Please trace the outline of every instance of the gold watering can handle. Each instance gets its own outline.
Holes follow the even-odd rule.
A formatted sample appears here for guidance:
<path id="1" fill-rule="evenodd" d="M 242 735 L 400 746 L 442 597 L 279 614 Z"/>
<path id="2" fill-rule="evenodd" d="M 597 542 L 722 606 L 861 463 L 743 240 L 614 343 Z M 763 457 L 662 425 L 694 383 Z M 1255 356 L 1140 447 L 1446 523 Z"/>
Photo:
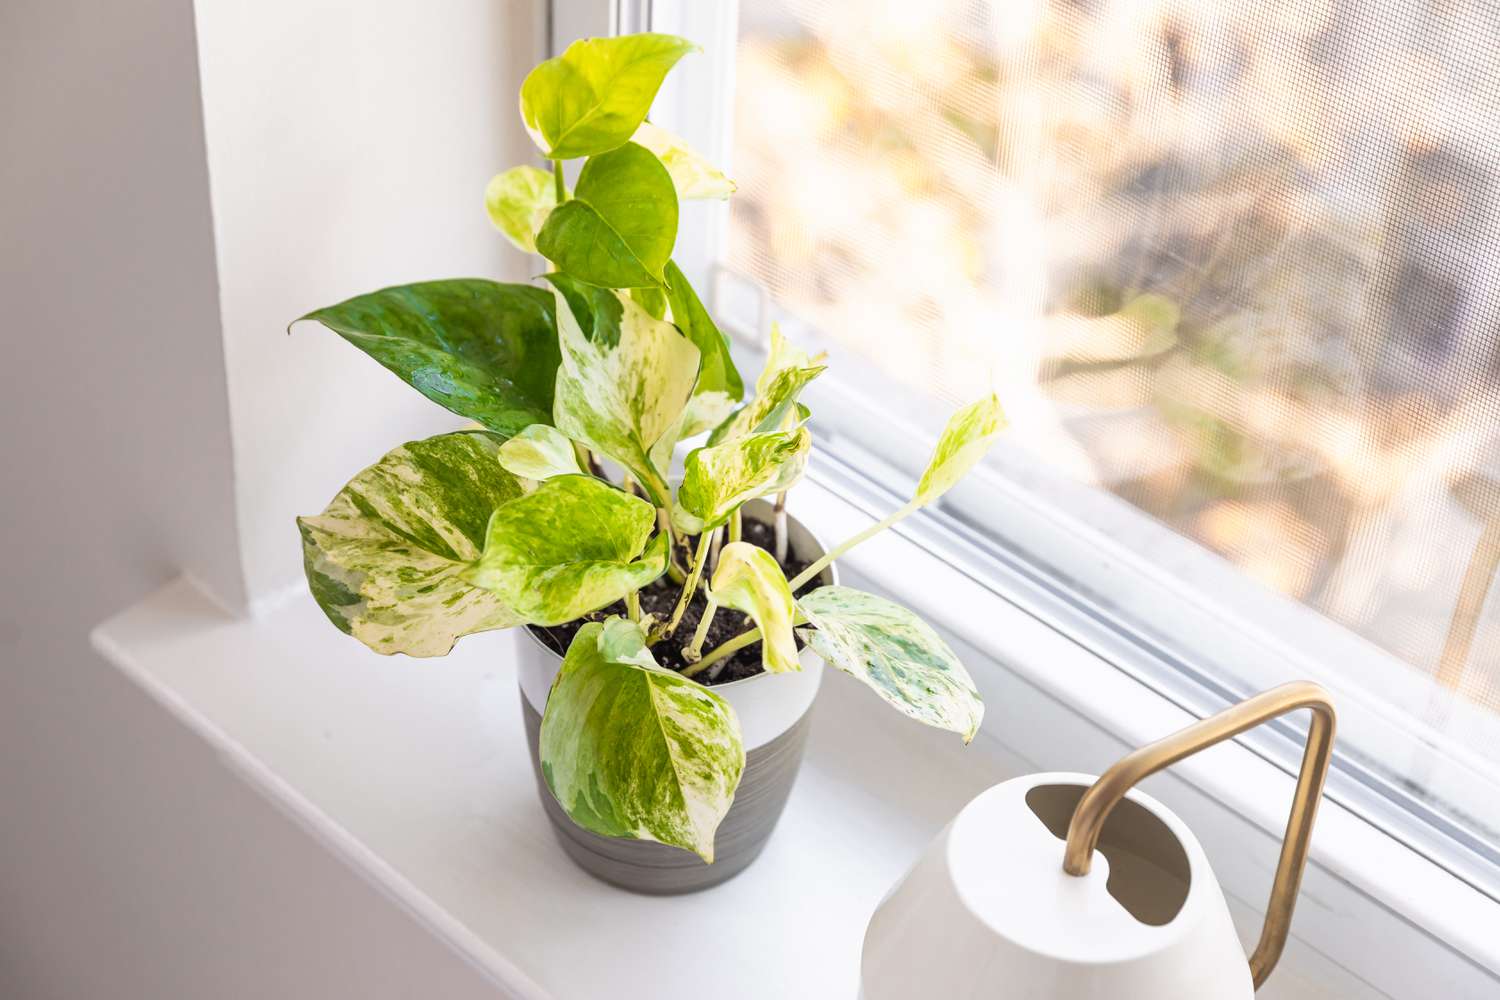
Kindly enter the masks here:
<path id="1" fill-rule="evenodd" d="M 1071 819 L 1063 867 L 1068 874 L 1081 877 L 1090 871 L 1092 856 L 1107 817 L 1132 787 L 1147 777 L 1195 753 L 1232 738 L 1267 721 L 1302 708 L 1313 710 L 1305 753 L 1259 943 L 1249 960 L 1254 987 L 1258 989 L 1272 972 L 1284 949 L 1309 850 L 1310 838 L 1329 767 L 1336 726 L 1336 714 L 1326 690 L 1312 682 L 1293 682 L 1274 688 L 1134 752 L 1110 768 L 1081 798 Z"/>

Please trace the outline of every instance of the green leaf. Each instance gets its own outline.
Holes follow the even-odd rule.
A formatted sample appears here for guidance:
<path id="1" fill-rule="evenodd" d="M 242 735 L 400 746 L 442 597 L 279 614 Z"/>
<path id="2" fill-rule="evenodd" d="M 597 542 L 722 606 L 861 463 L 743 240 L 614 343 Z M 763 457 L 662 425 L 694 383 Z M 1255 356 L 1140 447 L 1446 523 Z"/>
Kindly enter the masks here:
<path id="1" fill-rule="evenodd" d="M 792 431 L 754 434 L 718 445 L 697 448 L 686 457 L 683 479 L 673 511 L 674 525 L 685 534 L 696 534 L 719 527 L 728 521 L 733 511 L 749 500 L 782 490 L 795 482 L 805 468 L 811 446 L 811 436 L 805 427 Z"/>
<path id="2" fill-rule="evenodd" d="M 738 189 L 736 184 L 694 150 L 679 136 L 645 121 L 640 126 L 630 140 L 648 149 L 660 159 L 671 176 L 680 199 L 726 199 Z"/>
<path id="3" fill-rule="evenodd" d="M 675 262 L 668 262 L 665 273 L 669 283 L 667 296 L 671 306 L 673 321 L 698 348 L 702 358 L 701 369 L 680 437 L 690 437 L 718 425 L 743 396 L 744 390 L 742 379 L 732 359 L 729 341 L 716 325 L 687 279 Z"/>
<path id="4" fill-rule="evenodd" d="M 912 505 L 918 508 L 931 503 L 957 483 L 987 452 L 993 439 L 1007 424 L 997 396 L 992 394 L 960 410 L 949 420 L 918 486 Z"/>
<path id="5" fill-rule="evenodd" d="M 685 55 L 699 48 L 685 39 L 669 35 L 647 33 L 608 38 L 591 38 L 574 41 L 561 56 L 542 62 L 524 79 L 520 93 L 521 116 L 528 132 L 546 159 L 567 159 L 604 153 L 625 143 L 642 123 L 667 73 Z"/>
<path id="6" fill-rule="evenodd" d="M 782 569 L 769 552 L 747 542 L 734 542 L 723 546 L 710 586 L 712 597 L 723 605 L 750 615 L 762 632 L 763 667 L 768 674 L 801 670 L 793 629 L 795 606 L 792 593 Z"/>
<path id="7" fill-rule="evenodd" d="M 482 555 L 466 575 L 469 582 L 494 593 L 529 624 L 549 626 L 562 624 L 604 607 L 655 580 L 666 569 L 667 537 L 662 534 L 647 546 L 657 518 L 651 504 L 591 477 L 565 474 L 548 479 L 531 492 L 496 509 L 488 524 Z"/>
<path id="8" fill-rule="evenodd" d="M 532 424 L 500 446 L 499 459 L 501 466 L 516 476 L 539 482 L 559 475 L 584 474 L 584 470 L 579 465 L 576 452 L 570 439 L 550 425 Z"/>
<path id="9" fill-rule="evenodd" d="M 630 290 L 631 298 L 643 307 L 654 319 L 662 320 L 666 318 L 668 306 L 667 295 L 663 289 L 655 287 L 640 287 Z M 670 270 L 667 275 L 670 281 Z"/>
<path id="10" fill-rule="evenodd" d="M 485 190 L 485 207 L 491 221 L 516 247 L 528 253 L 536 253 L 535 236 L 557 203 L 552 174 L 532 166 L 517 166 L 492 178 Z"/>
<path id="11" fill-rule="evenodd" d="M 496 509 L 521 495 L 521 485 L 497 464 L 502 437 L 483 431 L 465 431 L 411 442 L 400 446 L 354 477 L 336 496 L 321 515 L 297 518 L 303 543 L 305 572 L 314 598 L 333 623 L 382 655 L 400 652 L 422 657 L 444 655 L 462 635 L 517 625 L 523 621 L 501 599 L 468 583 L 462 576 L 482 550 L 487 522 Z"/>
<path id="12" fill-rule="evenodd" d="M 549 275 L 557 296 L 558 330 L 563 359 L 558 371 L 554 415 L 557 428 L 572 439 L 624 466 L 641 483 L 656 506 L 669 507 L 670 495 L 663 469 L 652 457 L 652 449 L 678 425 L 698 374 L 699 350 L 670 324 L 655 319 L 630 298 L 610 292 L 600 293 L 620 307 L 618 325 L 600 324 L 599 311 L 586 308 L 582 317 L 574 312 L 569 290 L 579 287 L 556 275 Z M 581 322 L 589 324 L 594 336 L 587 335 Z M 613 332 L 613 343 L 599 331 Z"/>
<path id="13" fill-rule="evenodd" d="M 318 321 L 364 351 L 431 400 L 496 432 L 510 435 L 533 423 L 551 422 L 554 383 L 559 359 L 552 298 L 544 289 L 477 279 L 451 279 L 388 288 L 309 313 L 301 319 Z"/>
<path id="14" fill-rule="evenodd" d="M 935 631 L 911 611 L 883 598 L 843 586 L 824 586 L 801 598 L 798 606 L 815 628 L 800 630 L 803 637 L 824 660 L 863 682 L 899 711 L 925 724 L 959 733 L 966 743 L 973 739 L 983 717 L 983 704 L 974 684 L 956 656 Z"/>
<path id="15" fill-rule="evenodd" d="M 601 348 L 613 349 L 619 344 L 621 320 L 624 312 L 622 301 L 625 297 L 614 290 L 591 285 L 559 272 L 554 272 L 544 277 L 567 303 L 567 315 L 563 319 L 573 318 L 586 339 Z"/>
<path id="16" fill-rule="evenodd" d="M 580 174 L 573 199 L 553 210 L 535 239 L 538 251 L 564 272 L 591 284 L 608 288 L 663 287 L 668 283 L 663 273 L 675 243 L 678 224 L 678 203 L 671 179 L 661 161 L 642 147 L 628 142 L 617 149 L 589 158 Z"/>
<path id="17" fill-rule="evenodd" d="M 789 429 L 799 425 L 807 410 L 796 401 L 804 387 L 826 369 L 821 365 L 812 365 L 805 367 L 788 367 L 777 372 L 771 379 L 765 390 L 719 425 L 709 437 L 709 444 L 718 444 L 756 433 Z"/>
<path id="18" fill-rule="evenodd" d="M 745 758 L 739 722 L 731 706 L 719 694 L 655 663 L 637 624 L 614 617 L 606 623 L 586 623 L 575 636 L 549 694 L 541 725 L 539 753 L 544 778 L 556 799 L 577 825 L 604 836 L 656 841 L 693 851 L 712 864 L 716 829 L 730 807 L 744 768 Z"/>

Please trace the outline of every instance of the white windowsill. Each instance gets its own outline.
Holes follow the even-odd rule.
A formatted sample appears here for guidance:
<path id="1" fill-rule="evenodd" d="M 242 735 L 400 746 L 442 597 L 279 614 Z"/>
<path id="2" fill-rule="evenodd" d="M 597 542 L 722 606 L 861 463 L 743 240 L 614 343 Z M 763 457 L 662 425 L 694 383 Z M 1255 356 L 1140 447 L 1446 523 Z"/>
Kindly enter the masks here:
<path id="1" fill-rule="evenodd" d="M 819 699 L 809 758 L 778 830 L 764 856 L 742 876 L 705 894 L 667 899 L 638 897 L 609 888 L 581 873 L 558 850 L 537 803 L 508 658 L 514 635 L 469 637 L 444 661 L 377 657 L 331 627 L 300 587 L 253 620 L 231 619 L 185 579 L 170 585 L 95 630 L 96 647 L 220 753 L 231 768 L 324 840 L 334 855 L 364 874 L 516 997 L 680 997 L 854 996 L 863 926 L 877 901 L 945 821 L 972 795 L 1007 776 L 1038 768 L 1099 771 L 1124 750 L 1186 724 L 1186 714 L 903 538 L 887 532 L 840 562 L 858 585 L 890 590 L 950 633 L 985 694 L 989 716 L 972 747 L 898 717 L 850 679 L 831 670 Z M 1291 949 L 1262 998 L 1493 997 L 1500 986 L 1500 907 L 1345 810 L 1329 803 L 1321 816 Z M 1203 839 L 1246 939 L 1255 936 L 1293 780 L 1239 746 L 1224 746 L 1148 783 Z M 811 481 L 794 494 L 798 516 L 827 538 L 858 530 L 865 516 Z M 982 652 L 963 637 L 973 622 L 985 622 Z"/>

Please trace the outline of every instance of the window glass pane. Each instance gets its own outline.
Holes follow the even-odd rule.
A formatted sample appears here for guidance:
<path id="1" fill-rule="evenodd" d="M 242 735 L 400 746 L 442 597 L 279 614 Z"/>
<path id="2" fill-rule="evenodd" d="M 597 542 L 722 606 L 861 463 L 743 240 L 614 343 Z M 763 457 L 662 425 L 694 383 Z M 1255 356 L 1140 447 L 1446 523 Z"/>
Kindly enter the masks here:
<path id="1" fill-rule="evenodd" d="M 1120 499 L 1245 581 L 1318 612 L 1318 622 L 1357 634 L 1396 671 L 1357 658 L 1329 665 L 1383 706 L 1376 713 L 1397 730 L 1433 734 L 1416 757 L 1370 751 L 1380 769 L 1493 841 L 1500 822 L 1494 794 L 1475 795 L 1500 769 L 1500 586 L 1489 588 L 1500 558 L 1500 7 L 1478 3 L 1433 5 L 1391 0 L 990 0 L 745 0 L 741 5 L 731 163 L 741 191 L 731 203 L 727 266 L 830 340 L 837 357 L 862 359 L 917 397 L 955 405 L 996 384 L 1015 422 L 1011 441 L 1059 478 Z M 1459 768 L 1445 786 L 1428 758 Z"/>

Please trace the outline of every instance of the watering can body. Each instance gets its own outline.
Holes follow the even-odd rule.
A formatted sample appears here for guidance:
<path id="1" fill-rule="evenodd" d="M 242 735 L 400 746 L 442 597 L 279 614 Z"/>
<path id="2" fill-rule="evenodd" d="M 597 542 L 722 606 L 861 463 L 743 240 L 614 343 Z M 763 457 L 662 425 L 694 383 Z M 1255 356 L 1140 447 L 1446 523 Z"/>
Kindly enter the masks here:
<path id="1" fill-rule="evenodd" d="M 1326 690 L 1302 680 L 1271 689 L 1130 753 L 1099 777 L 1060 773 L 1033 775 L 994 786 L 967 804 L 879 906 L 866 931 L 861 970 L 863 1000 L 905 1000 L 932 995 L 950 1000 L 1248 1000 L 1272 972 L 1286 943 L 1333 748 L 1337 717 Z M 1224 898 L 1199 842 L 1175 814 L 1135 787 L 1148 776 L 1263 723 L 1301 709 L 1311 710 L 1307 742 L 1260 938 L 1248 962 L 1241 949 Z"/>
<path id="2" fill-rule="evenodd" d="M 1073 807 L 1095 776 L 1048 772 L 996 785 L 972 801 L 942 832 L 879 906 L 867 929 L 862 959 L 862 996 L 868 1000 L 908 1000 L 925 995 L 953 1000 L 1170 1000 L 1250 1000 L 1255 988 L 1220 888 L 1201 847 L 1181 820 L 1149 796 L 1131 790 L 1107 824 L 1090 873 L 1078 878 L 1064 871 L 1065 830 Z"/>

